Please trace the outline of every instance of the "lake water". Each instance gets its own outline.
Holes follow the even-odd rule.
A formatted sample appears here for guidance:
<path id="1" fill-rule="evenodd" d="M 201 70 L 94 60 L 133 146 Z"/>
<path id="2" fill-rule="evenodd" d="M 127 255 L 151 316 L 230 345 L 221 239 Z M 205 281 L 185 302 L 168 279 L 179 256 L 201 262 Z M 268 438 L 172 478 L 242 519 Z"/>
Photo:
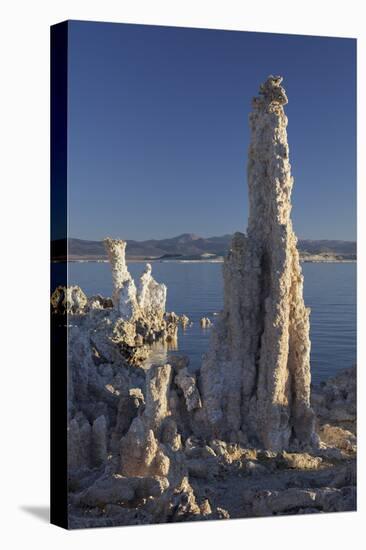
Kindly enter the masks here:
<path id="1" fill-rule="evenodd" d="M 316 384 L 340 370 L 356 364 L 356 263 L 306 263 L 302 266 L 304 277 L 304 292 L 305 302 L 311 309 L 311 333 L 312 349 L 311 353 L 312 381 Z M 199 323 L 200 317 L 207 316 L 214 320 L 214 314 L 222 309 L 223 297 L 222 264 L 208 263 L 190 263 L 158 262 L 152 264 L 153 275 L 158 282 L 163 282 L 168 286 L 167 310 L 186 315 L 193 321 L 193 325 L 185 330 L 179 329 L 178 348 L 176 352 L 189 355 L 192 368 L 196 368 L 200 365 L 202 355 L 208 348 L 210 329 L 202 329 Z M 88 296 L 97 293 L 107 296 L 111 296 L 112 286 L 110 267 L 108 263 L 69 263 L 69 284 L 78 284 Z M 145 268 L 143 263 L 128 262 L 128 267 L 131 274 L 136 280 Z"/>

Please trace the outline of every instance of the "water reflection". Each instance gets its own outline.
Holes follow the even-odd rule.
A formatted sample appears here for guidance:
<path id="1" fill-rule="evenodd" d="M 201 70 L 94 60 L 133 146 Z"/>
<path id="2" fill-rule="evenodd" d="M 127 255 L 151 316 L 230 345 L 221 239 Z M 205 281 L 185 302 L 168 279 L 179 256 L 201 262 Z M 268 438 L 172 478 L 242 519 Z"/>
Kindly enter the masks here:
<path id="1" fill-rule="evenodd" d="M 168 357 L 169 353 L 178 351 L 178 338 L 169 340 L 169 342 L 163 341 L 158 341 L 153 343 L 150 347 L 150 353 L 148 357 L 143 364 L 143 368 L 148 369 L 154 364 L 166 364 L 168 361 Z"/>
<path id="2" fill-rule="evenodd" d="M 303 264 L 305 304 L 312 308 L 310 321 L 312 346 L 311 353 L 312 381 L 318 383 L 339 370 L 352 366 L 356 361 L 356 264 Z M 190 369 L 195 370 L 202 364 L 202 355 L 207 352 L 211 330 L 201 330 L 200 319 L 205 316 L 213 319 L 223 306 L 221 264 L 193 264 L 165 263 L 153 263 L 153 274 L 157 281 L 165 283 L 168 288 L 167 311 L 175 311 L 178 315 L 186 314 L 193 322 L 193 326 L 187 326 L 185 331 L 179 329 L 178 344 L 180 354 L 190 356 Z M 105 296 L 111 296 L 112 284 L 109 264 L 95 263 L 69 264 L 69 284 L 79 284 L 88 295 L 100 293 Z M 154 357 L 166 361 L 167 352 L 176 354 L 177 350 L 158 344 L 149 360 L 150 364 Z M 144 268 L 144 264 L 128 263 L 131 275 L 135 278 L 140 276 Z"/>

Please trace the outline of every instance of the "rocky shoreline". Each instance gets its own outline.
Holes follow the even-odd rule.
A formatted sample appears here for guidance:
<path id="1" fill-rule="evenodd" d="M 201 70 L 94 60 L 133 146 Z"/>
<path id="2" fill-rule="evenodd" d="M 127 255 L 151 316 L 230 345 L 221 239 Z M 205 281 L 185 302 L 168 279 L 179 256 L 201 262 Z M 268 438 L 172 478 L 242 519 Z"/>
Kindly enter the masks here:
<path id="1" fill-rule="evenodd" d="M 318 444 L 301 449 L 288 447 L 282 450 L 273 450 L 236 438 L 202 437 L 202 374 L 190 372 L 188 357 L 174 355 L 163 365 L 152 365 L 147 371 L 143 366 L 154 339 L 176 337 L 178 325 L 186 325 L 188 317 L 161 312 L 149 326 L 147 311 L 142 313 L 145 323 L 139 322 L 140 311 L 121 323 L 118 298 L 87 297 L 78 286 L 67 289 L 58 288 L 51 298 L 54 326 L 67 322 L 69 335 L 69 370 L 70 374 L 68 439 L 69 443 L 69 528 L 76 528 L 267 516 L 356 510 L 356 368 L 348 369 L 312 390 L 311 405 L 315 414 Z M 125 273 L 122 252 L 120 266 Z"/>
<path id="2" fill-rule="evenodd" d="M 356 462 L 355 369 L 350 369 L 313 390 L 312 405 L 316 414 L 319 446 L 301 451 L 274 451 L 236 442 L 202 438 L 194 425 L 196 413 L 202 408 L 200 375 L 192 375 L 189 370 L 189 359 L 183 356 L 171 356 L 168 364 L 152 367 L 147 371 L 125 359 L 123 348 L 117 341 L 112 342 L 116 352 L 115 361 L 108 363 L 94 346 L 80 348 L 80 329 L 72 342 L 69 367 L 72 374 L 72 401 L 69 406 L 69 528 L 76 528 L 267 516 L 281 514 L 317 513 L 354 510 L 356 506 Z M 73 331 L 89 313 L 77 312 L 72 317 Z"/>

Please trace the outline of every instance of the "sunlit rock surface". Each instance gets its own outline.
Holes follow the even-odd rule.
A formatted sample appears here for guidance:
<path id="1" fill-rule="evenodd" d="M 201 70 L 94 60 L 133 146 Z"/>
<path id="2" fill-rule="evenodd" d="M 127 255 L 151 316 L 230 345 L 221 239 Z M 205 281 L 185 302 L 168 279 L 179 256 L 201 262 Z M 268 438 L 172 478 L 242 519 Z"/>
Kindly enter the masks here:
<path id="1" fill-rule="evenodd" d="M 291 191 L 293 185 L 286 132 L 287 120 L 284 110 L 288 98 L 281 84 L 282 78 L 270 76 L 260 88 L 259 96 L 254 98 L 250 118 L 251 139 L 248 158 L 249 216 L 247 234 L 236 233 L 224 265 L 224 309 L 217 321 L 209 349 L 201 370 L 202 397 L 205 416 L 205 430 L 213 435 L 236 441 L 245 439 L 269 449 L 286 449 L 291 446 L 300 447 L 316 443 L 313 412 L 310 405 L 310 366 L 309 309 L 305 307 L 303 297 L 303 282 L 296 239 L 291 222 Z"/>

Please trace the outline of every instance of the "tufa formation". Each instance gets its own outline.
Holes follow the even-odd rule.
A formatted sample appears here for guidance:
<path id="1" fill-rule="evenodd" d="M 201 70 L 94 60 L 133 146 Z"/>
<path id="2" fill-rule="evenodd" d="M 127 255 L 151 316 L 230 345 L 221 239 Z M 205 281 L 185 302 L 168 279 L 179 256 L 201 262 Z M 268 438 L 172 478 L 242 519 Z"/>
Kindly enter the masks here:
<path id="1" fill-rule="evenodd" d="M 293 184 L 286 131 L 287 123 L 284 107 L 288 100 L 285 91 L 281 85 L 282 78 L 271 76 L 260 86 L 259 97 L 254 97 L 250 117 L 251 140 L 248 163 L 249 215 L 247 234 L 236 233 L 224 265 L 224 309 L 215 327 L 210 349 L 204 360 L 201 376 L 206 428 L 211 434 L 235 441 L 248 440 L 268 449 L 286 449 L 290 446 L 304 446 L 315 443 L 314 428 L 314 415 L 310 405 L 310 364 L 309 309 L 305 307 L 303 297 L 303 282 L 296 239 L 291 222 L 291 192 Z"/>

